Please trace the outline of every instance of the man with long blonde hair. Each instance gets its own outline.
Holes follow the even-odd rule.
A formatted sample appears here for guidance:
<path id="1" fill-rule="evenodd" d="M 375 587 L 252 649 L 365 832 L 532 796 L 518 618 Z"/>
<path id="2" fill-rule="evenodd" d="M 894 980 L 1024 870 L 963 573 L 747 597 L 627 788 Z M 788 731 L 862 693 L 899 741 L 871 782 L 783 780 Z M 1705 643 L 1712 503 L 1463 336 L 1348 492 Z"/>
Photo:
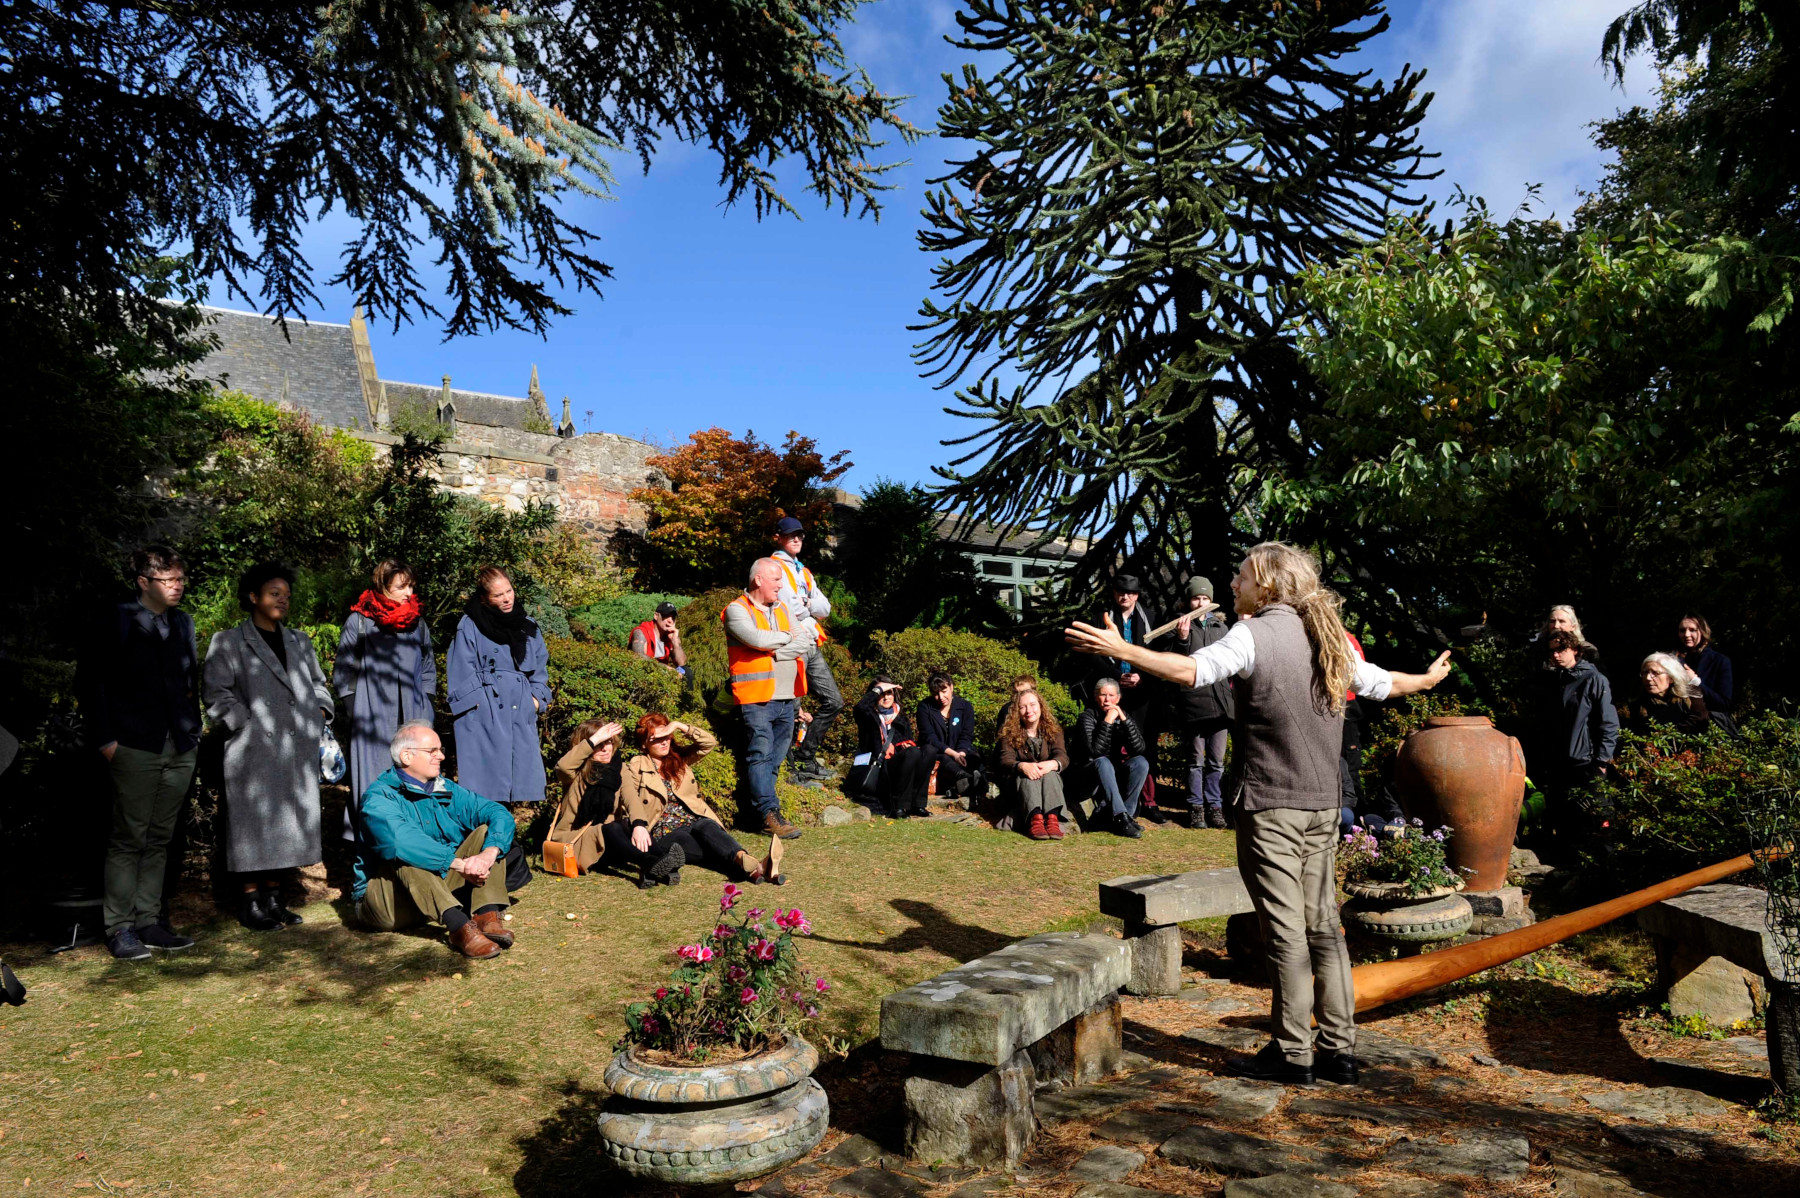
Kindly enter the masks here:
<path id="1" fill-rule="evenodd" d="M 1442 653 L 1425 674 L 1392 673 L 1356 658 L 1338 613 L 1341 598 L 1322 585 L 1314 556 L 1282 542 L 1265 542 L 1250 549 L 1231 585 L 1240 619 L 1223 638 L 1188 655 L 1156 652 L 1125 641 L 1107 620 L 1102 628 L 1076 622 L 1065 638 L 1078 651 L 1110 656 L 1164 679 L 1195 688 L 1234 678 L 1237 756 L 1227 800 L 1235 807 L 1239 869 L 1256 909 L 1272 968 L 1272 1040 L 1255 1056 L 1232 1065 L 1244 1077 L 1308 1085 L 1316 1078 L 1345 1083 L 1356 1081 L 1354 1007 L 1350 968 L 1335 901 L 1335 852 L 1340 796 L 1339 764 L 1346 692 L 1379 700 L 1431 689 L 1449 673 L 1449 653 Z M 1316 1049 L 1313 1031 L 1315 984 L 1318 1000 Z"/>

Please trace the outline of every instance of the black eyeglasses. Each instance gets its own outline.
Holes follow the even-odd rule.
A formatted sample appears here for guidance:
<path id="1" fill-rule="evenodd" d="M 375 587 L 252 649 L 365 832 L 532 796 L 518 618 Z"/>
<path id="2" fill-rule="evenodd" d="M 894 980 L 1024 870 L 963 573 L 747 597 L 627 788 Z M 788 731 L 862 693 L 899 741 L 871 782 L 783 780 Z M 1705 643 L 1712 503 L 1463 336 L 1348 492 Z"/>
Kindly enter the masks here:
<path id="1" fill-rule="evenodd" d="M 145 574 L 140 574 L 139 577 L 149 581 L 169 583 L 170 582 L 185 582 L 185 574 L 165 576 L 157 576 Z"/>

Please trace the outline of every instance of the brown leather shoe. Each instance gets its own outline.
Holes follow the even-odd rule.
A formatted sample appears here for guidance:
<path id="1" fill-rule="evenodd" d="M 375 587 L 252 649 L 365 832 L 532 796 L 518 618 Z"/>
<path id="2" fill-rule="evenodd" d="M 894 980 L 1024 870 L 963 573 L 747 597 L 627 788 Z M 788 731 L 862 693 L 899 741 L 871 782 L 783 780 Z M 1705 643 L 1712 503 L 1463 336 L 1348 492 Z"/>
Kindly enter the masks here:
<path id="1" fill-rule="evenodd" d="M 502 950 L 496 943 L 488 938 L 473 919 L 448 934 L 448 942 L 453 949 L 465 956 L 474 959 L 488 959 L 498 956 Z"/>
<path id="2" fill-rule="evenodd" d="M 504 921 L 502 913 L 490 911 L 474 914 L 472 921 L 482 934 L 502 949 L 511 948 L 515 939 L 514 933 Z"/>
<path id="3" fill-rule="evenodd" d="M 778 813 L 771 813 L 764 816 L 763 830 L 766 835 L 783 839 L 796 839 L 802 835 L 801 829 L 790 823 Z"/>

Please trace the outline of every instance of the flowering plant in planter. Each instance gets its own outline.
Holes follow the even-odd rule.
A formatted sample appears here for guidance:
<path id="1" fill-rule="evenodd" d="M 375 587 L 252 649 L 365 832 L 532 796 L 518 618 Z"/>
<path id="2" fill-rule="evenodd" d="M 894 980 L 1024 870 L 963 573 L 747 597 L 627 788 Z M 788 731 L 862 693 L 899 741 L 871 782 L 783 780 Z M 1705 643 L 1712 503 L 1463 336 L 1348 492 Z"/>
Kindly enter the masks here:
<path id="1" fill-rule="evenodd" d="M 1421 820 L 1413 819 L 1410 824 L 1393 827 L 1387 835 L 1379 838 L 1360 826 L 1344 837 L 1339 847 L 1338 858 L 1346 883 L 1401 883 L 1409 896 L 1421 896 L 1438 887 L 1455 887 L 1460 879 L 1447 863 L 1444 847 L 1454 831 L 1446 825 L 1426 834 Z"/>
<path id="2" fill-rule="evenodd" d="M 659 986 L 648 1000 L 631 1004 L 626 1009 L 627 1030 L 618 1045 L 662 1050 L 675 1057 L 700 1062 L 729 1047 L 750 1053 L 771 1046 L 816 1017 L 832 984 L 825 978 L 812 975 L 800 962 L 797 938 L 811 935 L 812 926 L 799 908 L 766 910 L 756 906 L 734 915 L 746 892 L 733 883 L 724 886 L 718 924 L 695 941 L 673 949 L 678 966 L 665 985 Z"/>

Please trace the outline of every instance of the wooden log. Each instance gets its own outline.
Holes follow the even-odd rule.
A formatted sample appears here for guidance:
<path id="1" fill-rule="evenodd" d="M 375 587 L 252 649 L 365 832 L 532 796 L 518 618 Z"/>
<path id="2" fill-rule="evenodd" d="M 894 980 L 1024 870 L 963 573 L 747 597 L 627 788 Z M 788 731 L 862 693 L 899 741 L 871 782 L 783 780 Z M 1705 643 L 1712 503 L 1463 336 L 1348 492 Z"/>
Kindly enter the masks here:
<path id="1" fill-rule="evenodd" d="M 1758 855 L 1746 854 L 1616 898 L 1492 938 L 1415 957 L 1358 966 L 1352 972 L 1356 1011 L 1360 1012 L 1395 1002 L 1510 961 L 1692 889 L 1756 867 Z M 1768 850 L 1771 857 L 1785 855 L 1781 850 Z"/>

